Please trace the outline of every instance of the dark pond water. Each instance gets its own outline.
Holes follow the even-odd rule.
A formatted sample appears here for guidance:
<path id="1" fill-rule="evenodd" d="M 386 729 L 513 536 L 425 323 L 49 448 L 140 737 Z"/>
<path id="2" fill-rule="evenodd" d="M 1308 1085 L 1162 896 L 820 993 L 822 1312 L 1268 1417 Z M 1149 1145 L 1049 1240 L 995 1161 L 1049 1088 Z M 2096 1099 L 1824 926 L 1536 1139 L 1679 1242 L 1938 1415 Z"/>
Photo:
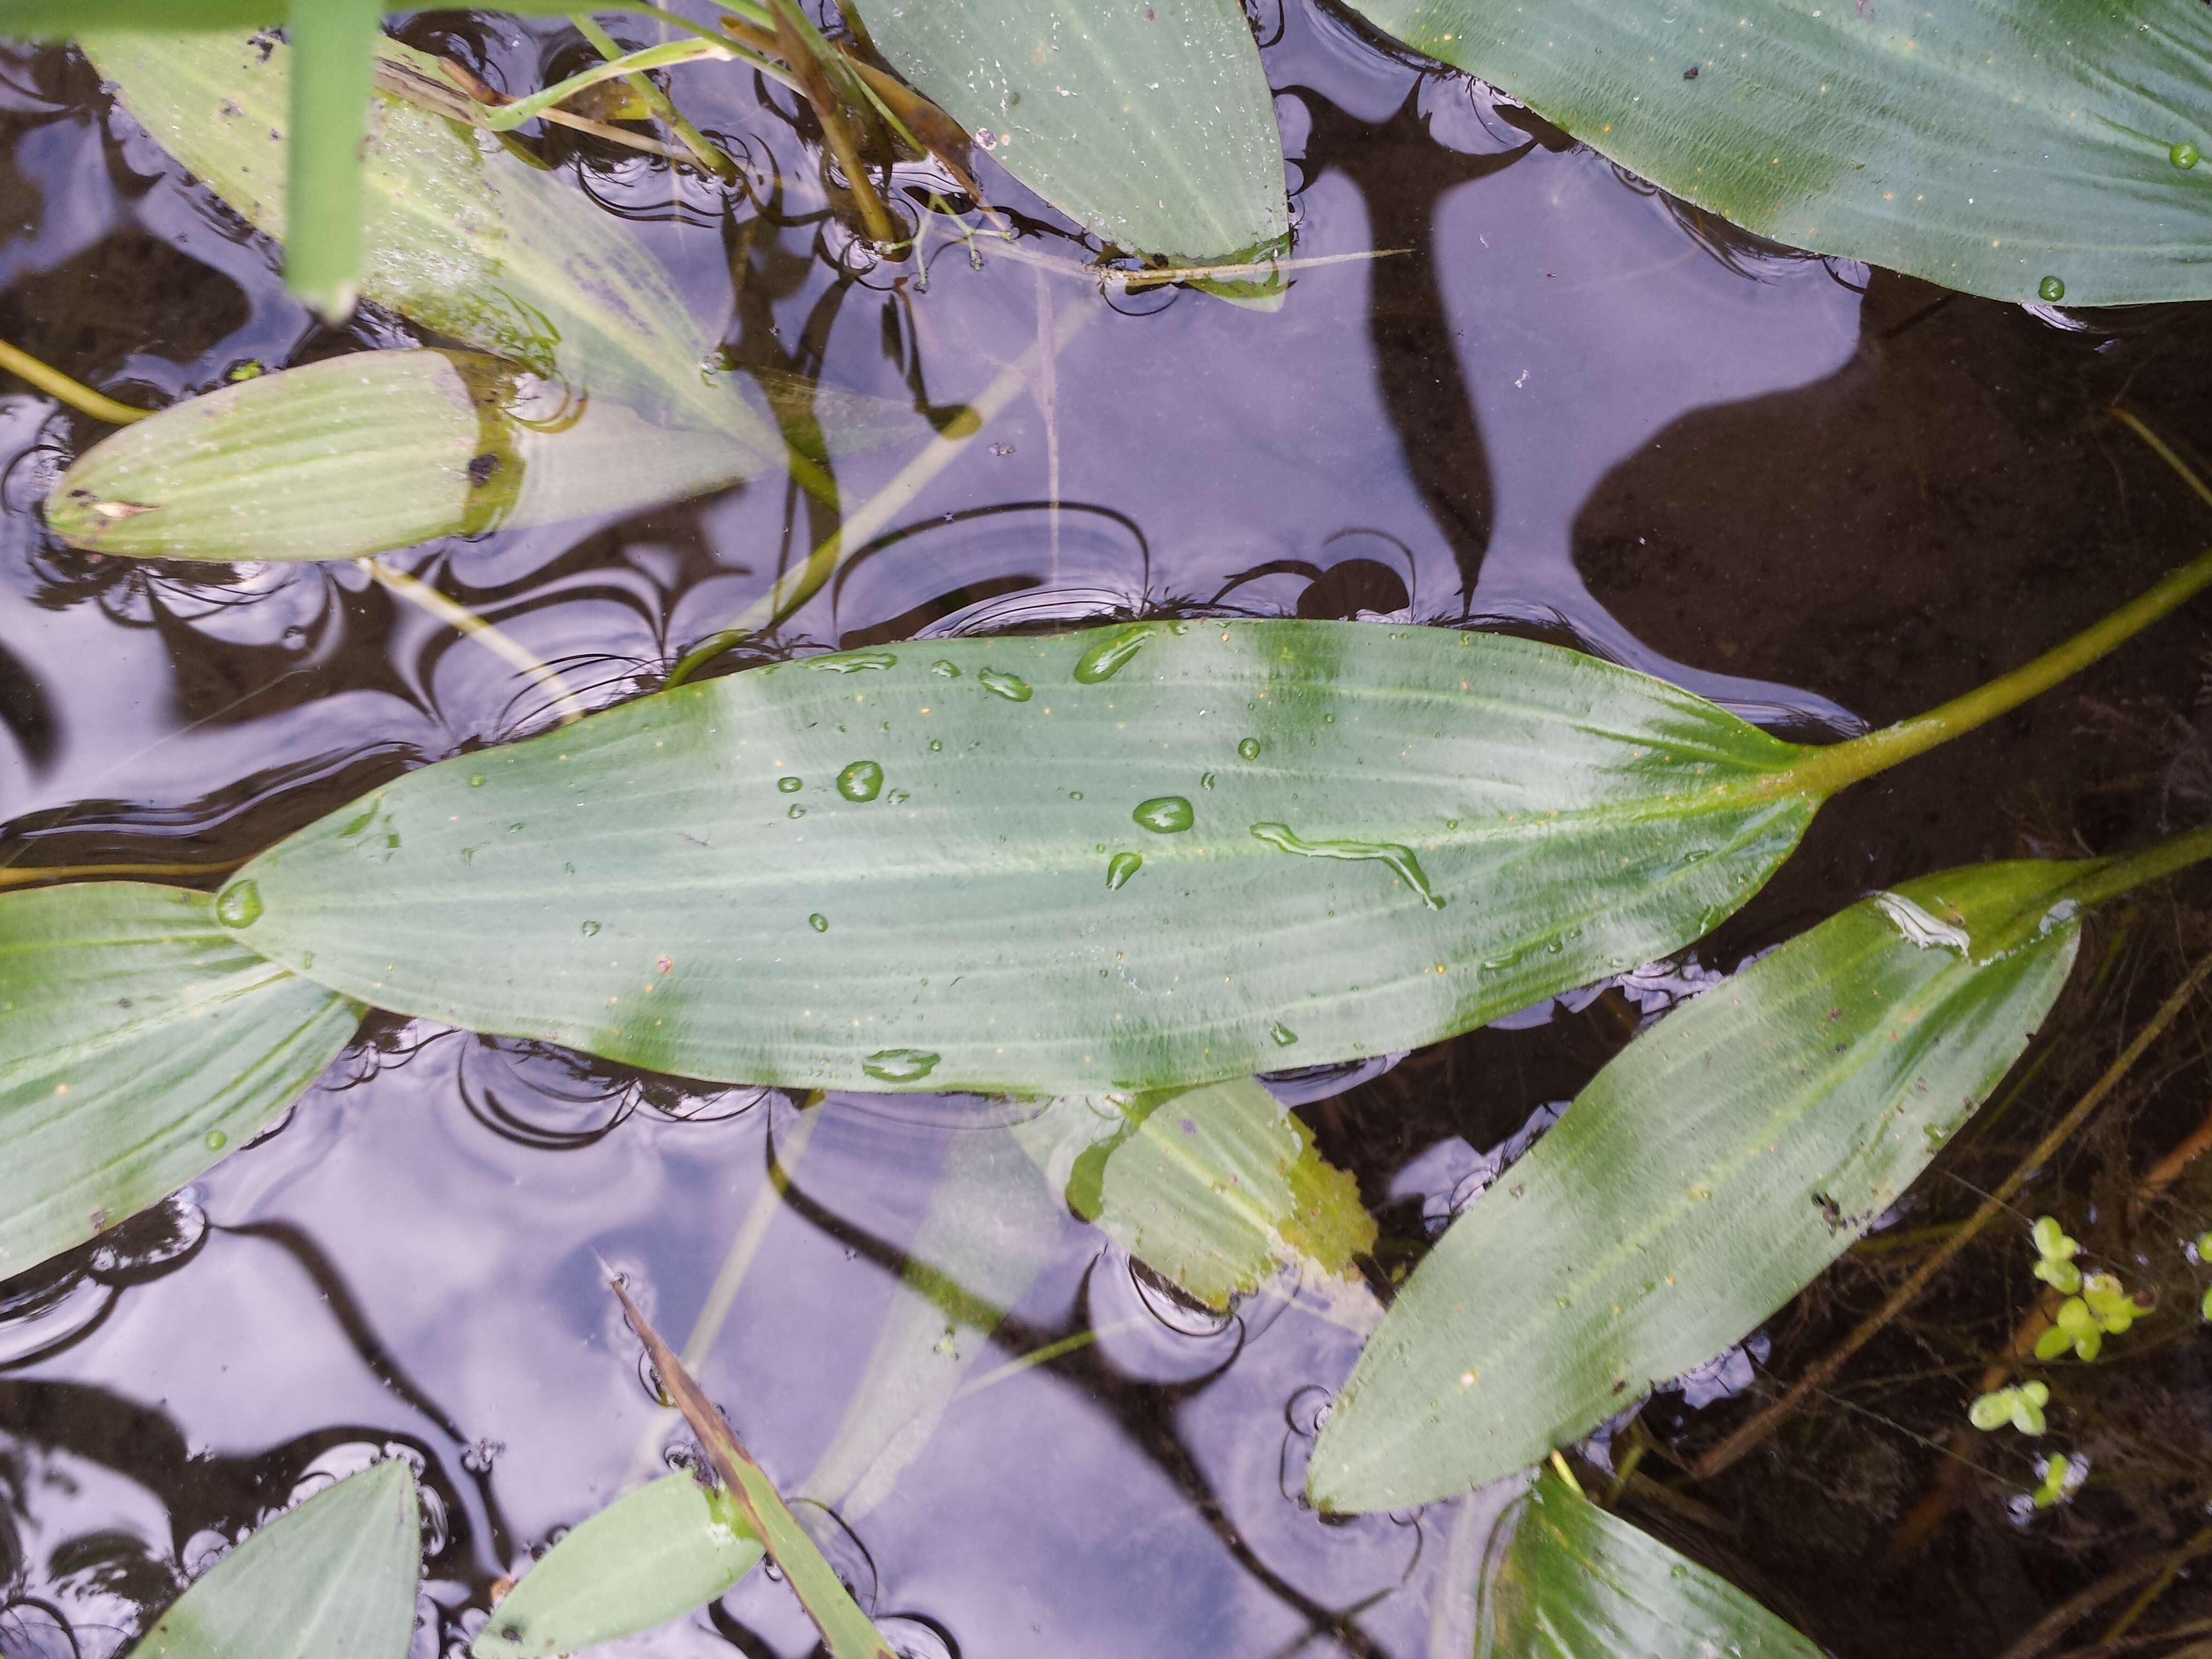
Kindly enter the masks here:
<path id="1" fill-rule="evenodd" d="M 1106 295 L 982 244 L 866 270 L 820 206 L 818 158 L 782 111 L 733 74 L 687 72 L 687 111 L 743 141 L 757 188 L 727 198 L 656 162 L 553 146 L 581 188 L 649 239 L 740 361 L 914 405 L 963 402 L 1052 329 L 1087 324 L 997 420 L 773 637 L 716 666 L 925 630 L 988 630 L 1164 607 L 1501 625 L 1589 647 L 1802 733 L 1842 732 L 1917 711 L 2025 659 L 2212 540 L 2212 514 L 2104 410 L 2125 402 L 2186 453 L 2212 447 L 2212 318 L 2202 310 L 2038 315 L 1747 242 L 1462 79 L 1424 74 L 1321 9 L 1263 0 L 1303 257 L 1393 252 L 1299 271 L 1273 315 L 1190 293 Z M 973 1102 L 831 1097 L 778 1203 L 766 1172 L 801 1104 L 778 1093 L 688 1088 L 573 1055 L 378 1020 L 275 1132 L 91 1249 L 0 1288 L 0 1656 L 118 1653 L 187 1576 L 305 1481 L 359 1467 L 386 1446 L 422 1459 L 438 1528 L 417 1652 L 458 1652 L 481 1624 L 493 1581 L 647 1474 L 680 1443 L 599 1278 L 603 1257 L 647 1285 L 672 1337 L 727 1298 L 701 1370 L 752 1448 L 786 1482 L 823 1454 L 865 1362 L 905 1243 Z M 2073 1592 L 2188 1540 L 2212 1496 L 2212 1341 L 2173 1244 L 2212 1219 L 2212 1188 L 2185 1177 L 2136 1213 L 2123 1200 L 2205 1113 L 2210 1030 L 2186 1016 L 2082 1138 L 2021 1199 L 2059 1211 L 2095 1249 L 2172 1281 L 2166 1309 L 2055 1392 L 2054 1442 L 2091 1460 L 2072 1504 L 2024 1521 L 2010 1504 L 2033 1481 L 2016 1436 L 1955 1437 L 1984 1359 L 2034 1289 L 2017 1230 L 1968 1253 L 1813 1409 L 1717 1480 L 1691 1483 L 1680 1467 L 1825 1349 L 1916 1260 L 1914 1230 L 1958 1217 L 2002 1175 L 2212 941 L 2203 883 L 2185 881 L 2106 918 L 2018 1087 L 1917 1188 L 1876 1245 L 1851 1255 L 1741 1350 L 1643 1413 L 1653 1449 L 1620 1498 L 1624 1512 L 1758 1594 L 1840 1656 L 1996 1654 Z M 1326 1523 L 1294 1497 L 1316 1410 L 1349 1369 L 1357 1340 L 1300 1310 L 1249 1307 L 1225 1328 L 1194 1328 L 1073 1218 L 987 1367 L 1086 1328 L 1105 1334 L 958 1401 L 924 1453 L 857 1524 L 844 1565 L 916 1656 L 1442 1656 L 1466 1652 L 1462 1506 Z M 350 566 L 187 567 L 106 562 L 60 546 L 35 507 L 46 485 L 100 429 L 0 381 L 0 860 L 12 866 L 236 860 L 373 783 L 544 722 L 547 697 L 504 660 L 396 600 Z M 2201 605 L 1997 726 L 1840 799 L 1767 890 L 1680 962 L 1406 1057 L 1394 1069 L 1296 1083 L 1327 1154 L 1356 1176 L 1382 1225 L 1376 1282 L 1416 1255 L 1476 1166 L 1534 1116 L 1570 1099 L 1683 972 L 1727 970 L 1872 888 L 1955 863 L 2134 846 L 2212 809 L 2208 617 Z M 322 330 L 283 294 L 269 245 L 241 235 L 62 52 L 0 58 L 0 334 L 66 371 L 142 403 L 195 392 L 250 359 L 273 367 L 413 337 L 365 313 L 341 336 Z M 742 612 L 829 523 L 777 479 L 623 520 L 495 533 L 389 556 L 496 623 L 600 702 L 645 690 L 684 647 Z M 803 1656 L 811 1638 L 783 1587 L 757 1575 L 711 1610 L 621 1650 Z M 407 33 L 528 86 L 576 40 L 551 27 L 419 19 Z M 2186 1628 L 2212 1601 L 2187 1568 L 2169 1584 L 2139 1577 L 2051 1650 L 2095 1642 L 2144 1583 L 2160 1590 L 2133 1633 Z M 849 502 L 867 501 L 929 433 L 841 464 Z M 1029 247 L 1081 258 L 1010 180 Z M 1906 1518 L 1937 1494 L 1933 1534 L 1916 1545 Z"/>

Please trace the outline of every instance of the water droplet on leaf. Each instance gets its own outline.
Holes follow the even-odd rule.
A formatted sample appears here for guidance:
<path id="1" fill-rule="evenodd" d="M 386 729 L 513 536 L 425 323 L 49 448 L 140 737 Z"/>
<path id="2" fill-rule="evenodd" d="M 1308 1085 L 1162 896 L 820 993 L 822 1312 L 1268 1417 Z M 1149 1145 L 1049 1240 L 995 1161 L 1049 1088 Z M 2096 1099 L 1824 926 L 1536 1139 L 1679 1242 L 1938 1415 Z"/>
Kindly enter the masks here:
<path id="1" fill-rule="evenodd" d="M 990 669 L 978 671 L 978 683 L 993 694 L 1012 702 L 1025 702 L 1032 698 L 1033 691 L 1029 684 L 1014 675 Z"/>
<path id="2" fill-rule="evenodd" d="M 2048 303 L 2057 303 L 2063 300 L 2066 291 L 2066 286 L 2063 281 L 2054 274 L 2044 277 L 2038 285 L 2038 292 L 2040 299 Z"/>
<path id="3" fill-rule="evenodd" d="M 877 1051 L 865 1058 L 861 1068 L 871 1078 L 889 1082 L 910 1082 L 926 1077 L 939 1063 L 940 1056 L 933 1052 L 907 1048 L 894 1048 Z"/>
<path id="4" fill-rule="evenodd" d="M 1073 676 L 1079 684 L 1097 684 L 1112 678 L 1135 656 L 1152 630 L 1148 625 L 1121 631 L 1088 648 L 1078 660 Z"/>
<path id="5" fill-rule="evenodd" d="M 787 775 L 777 779 L 777 787 L 780 791 L 788 793 L 798 792 L 803 786 L 803 780 L 797 775 Z"/>
<path id="6" fill-rule="evenodd" d="M 264 914 L 264 905 L 255 881 L 248 879 L 234 884 L 223 890 L 216 902 L 214 913 L 217 922 L 228 928 L 243 928 L 252 926 Z"/>
<path id="7" fill-rule="evenodd" d="M 1256 760 L 1261 753 L 1262 744 L 1256 738 L 1246 737 L 1237 744 L 1237 752 L 1242 758 L 1249 762 Z"/>
<path id="8" fill-rule="evenodd" d="M 1157 834 L 1179 833 L 1191 830 L 1194 820 L 1193 808 L 1187 798 L 1170 796 L 1150 799 L 1141 803 L 1133 811 L 1133 820 L 1141 826 Z"/>
<path id="9" fill-rule="evenodd" d="M 1114 854 L 1109 862 L 1107 880 L 1109 890 L 1120 890 L 1142 866 L 1142 855 L 1131 850 Z"/>
<path id="10" fill-rule="evenodd" d="M 808 919 L 810 927 L 817 933 L 825 933 L 829 926 L 828 919 L 821 913 L 811 914 Z"/>
<path id="11" fill-rule="evenodd" d="M 881 765 L 873 760 L 859 760 L 850 763 L 839 773 L 836 783 L 838 793 L 847 799 L 856 803 L 873 800 L 880 792 L 884 779 Z"/>
<path id="12" fill-rule="evenodd" d="M 2169 161 L 2174 167 L 2184 169 L 2194 168 L 2201 158 L 2201 149 L 2194 141 L 2183 140 L 2174 143 L 2168 151 Z"/>

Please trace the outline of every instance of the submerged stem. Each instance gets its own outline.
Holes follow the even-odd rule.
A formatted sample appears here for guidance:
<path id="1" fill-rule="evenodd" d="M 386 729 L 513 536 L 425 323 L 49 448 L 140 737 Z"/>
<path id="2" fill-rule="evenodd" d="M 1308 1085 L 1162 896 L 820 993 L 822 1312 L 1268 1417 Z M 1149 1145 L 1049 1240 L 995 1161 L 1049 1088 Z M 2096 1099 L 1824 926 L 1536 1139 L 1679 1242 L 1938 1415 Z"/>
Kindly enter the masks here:
<path id="1" fill-rule="evenodd" d="M 1774 793 L 1805 793 L 1823 798 L 1993 720 L 2050 689 L 2112 651 L 2212 584 L 2212 549 L 2207 549 L 2145 592 L 2072 639 L 2002 676 L 1933 710 L 1848 742 L 1815 750 L 1772 777 L 1766 787 Z"/>
<path id="2" fill-rule="evenodd" d="M 118 425 L 130 424 L 154 412 L 119 403 L 63 374 L 5 341 L 0 341 L 0 368 L 45 393 L 94 419 Z"/>
<path id="3" fill-rule="evenodd" d="M 380 585 L 498 655 L 537 683 L 553 698 L 563 726 L 586 712 L 575 691 L 559 673 L 501 629 L 418 579 L 365 556 L 354 562 Z"/>
<path id="4" fill-rule="evenodd" d="M 712 144 L 678 109 L 672 98 L 644 73 L 634 72 L 622 77 L 691 154 L 696 161 L 726 183 L 734 183 L 738 177 L 735 162 Z M 571 21 L 603 58 L 611 62 L 623 56 L 622 48 L 587 12 L 577 12 Z"/>
<path id="5" fill-rule="evenodd" d="M 1095 307 L 1071 307 L 1059 316 L 1052 338 L 1038 340 L 967 404 L 975 417 L 940 434 L 922 447 L 878 493 L 823 539 L 799 568 L 784 572 L 769 590 L 729 625 L 708 636 L 683 653 L 662 684 L 665 690 L 685 684 L 712 659 L 755 634 L 785 619 L 822 587 L 854 550 L 864 546 L 963 452 L 969 441 L 1028 387 L 1040 366 L 1040 355 L 1061 351 L 1097 314 Z"/>

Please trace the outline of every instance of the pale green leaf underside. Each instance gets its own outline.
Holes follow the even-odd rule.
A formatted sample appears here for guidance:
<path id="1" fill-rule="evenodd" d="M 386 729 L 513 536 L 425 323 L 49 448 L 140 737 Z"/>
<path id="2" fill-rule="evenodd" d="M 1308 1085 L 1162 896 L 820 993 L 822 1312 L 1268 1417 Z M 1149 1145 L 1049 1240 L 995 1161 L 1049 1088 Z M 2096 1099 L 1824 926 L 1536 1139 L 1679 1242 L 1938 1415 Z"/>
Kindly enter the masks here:
<path id="1" fill-rule="evenodd" d="M 1818 1646 L 1723 1579 L 1548 1476 L 1506 1511 L 1486 1559 L 1479 1597 L 1474 1659 L 1821 1659 Z"/>
<path id="2" fill-rule="evenodd" d="M 899 73 L 950 112 L 1005 169 L 1109 244 L 1133 252 L 1202 260 L 1224 258 L 1279 240 L 1289 231 L 1283 151 L 1270 92 L 1246 14 L 1236 0 L 1162 0 L 1105 6 L 1066 0 L 868 0 L 862 11 L 876 44 Z"/>
<path id="3" fill-rule="evenodd" d="M 2034 932 L 2079 866 L 2014 862 L 1925 878 L 1836 915 L 1657 1022 L 1607 1064 L 1554 1128 L 1455 1220 L 1409 1280 L 1360 1359 L 1320 1438 L 1309 1474 L 1315 1501 L 1336 1510 L 1389 1510 L 1477 1487 L 1578 1438 L 1647 1391 L 1737 1342 L 1860 1238 L 2003 1077 L 2063 988 L 2080 936 L 2071 913 Z M 2024 924 L 2027 940 L 1984 960 L 1942 940 L 1952 929 L 1981 940 Z"/>
<path id="4" fill-rule="evenodd" d="M 1305 1127 L 1257 1082 L 1246 1078 L 1133 1103 L 1093 1097 L 1062 1097 L 1013 1133 L 1066 1191 L 1070 1206 L 1151 1270 L 1198 1302 L 1221 1312 L 1286 1267 L 1297 1267 L 1321 1294 L 1353 1295 L 1354 1258 L 1372 1248 L 1376 1229 L 1352 1179 L 1321 1158 Z"/>
<path id="5" fill-rule="evenodd" d="M 135 1659 L 405 1659 L 413 1637 L 421 1545 L 418 1498 L 412 1471 L 404 1461 L 394 1458 L 344 1479 L 260 1528 L 192 1584 L 131 1651 Z"/>
<path id="6" fill-rule="evenodd" d="M 642 699 L 549 737 L 431 767 L 330 815 L 255 860 L 230 891 L 242 943 L 371 1004 L 485 1031 L 526 1035 L 677 1074 L 816 1086 L 1063 1092 L 1189 1084 L 1417 1046 L 1680 947 L 1735 909 L 1788 854 L 1817 804 L 1777 777 L 1802 751 L 1674 687 L 1566 650 L 1505 637 L 1314 621 L 1146 625 L 1119 673 L 1086 684 L 1073 672 L 1110 634 L 927 642 L 782 665 Z M 1142 803 L 1187 800 L 1194 827 L 1158 834 L 1134 820 Z M 1356 840 L 1382 859 L 1299 855 Z M 1127 852 L 1144 864 L 1116 890 L 1111 859 Z"/>
<path id="7" fill-rule="evenodd" d="M 0 896 L 0 1278 L 70 1248 L 188 1182 L 293 1103 L 352 1036 L 360 1006 L 239 947 L 212 924 L 206 895 L 173 888 L 118 881 L 31 890 Z"/>
<path id="8" fill-rule="evenodd" d="M 2212 296 L 2212 167 L 2176 167 L 2168 151 L 2185 139 L 2212 153 L 2212 9 L 2177 0 L 1957 0 L 1936 7 L 1829 0 L 1577 0 L 1509 5 L 1492 0 L 1347 0 L 1353 10 L 1413 47 L 1481 76 L 1635 173 L 1747 228 L 1790 246 L 1857 258 L 1991 298 L 2033 301 L 2045 276 L 2060 278 L 2068 304 L 2112 305 Z"/>
<path id="9" fill-rule="evenodd" d="M 55 485 L 45 509 L 49 526 L 76 547 L 131 556 L 226 560 L 327 560 L 363 556 L 432 539 L 647 507 L 738 483 L 756 462 L 727 433 L 647 422 L 611 399 L 591 398 L 571 409 L 562 390 L 479 354 L 423 349 L 359 353 L 280 372 L 188 400 L 112 434 L 80 458 Z"/>
<path id="10" fill-rule="evenodd" d="M 512 1659 L 566 1653 L 667 1624 L 716 1599 L 744 1577 L 763 1557 L 762 1547 L 732 1504 L 704 1490 L 690 1473 L 668 1474 L 623 1498 L 568 1531 L 497 1603 L 471 1650 L 476 1659 Z"/>
<path id="11" fill-rule="evenodd" d="M 777 439 L 729 384 L 707 380 L 705 363 L 716 342 L 689 312 L 665 268 L 629 231 L 552 174 L 534 170 L 464 126 L 381 94 L 373 100 L 369 140 L 361 164 L 366 203 L 361 293 L 458 343 L 510 359 L 575 393 L 628 404 L 645 416 L 742 440 L 756 465 L 781 454 Z M 131 116 L 187 169 L 265 234 L 284 238 L 289 48 L 240 36 L 88 33 L 82 46 Z M 379 56 L 439 82 L 433 59 L 389 40 L 378 42 Z"/>

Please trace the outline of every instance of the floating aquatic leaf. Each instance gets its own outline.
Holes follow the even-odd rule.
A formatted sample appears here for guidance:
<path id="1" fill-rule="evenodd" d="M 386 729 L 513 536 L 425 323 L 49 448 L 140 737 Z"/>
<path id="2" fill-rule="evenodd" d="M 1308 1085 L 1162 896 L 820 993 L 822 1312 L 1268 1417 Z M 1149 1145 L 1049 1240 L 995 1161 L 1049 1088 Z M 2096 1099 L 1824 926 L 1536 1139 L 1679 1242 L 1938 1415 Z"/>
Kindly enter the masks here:
<path id="1" fill-rule="evenodd" d="M 763 1557 L 762 1547 L 735 1506 L 722 1493 L 708 1492 L 690 1473 L 676 1473 L 631 1492 L 571 1529 L 500 1599 L 470 1650 L 476 1659 L 522 1659 L 565 1653 L 668 1624 L 717 1598 L 744 1577 Z"/>
<path id="2" fill-rule="evenodd" d="M 361 293 L 457 343 L 509 359 L 581 397 L 610 399 L 683 427 L 725 431 L 761 466 L 781 456 L 778 438 L 725 378 L 707 372 L 716 339 L 689 311 L 665 269 L 634 234 L 553 174 L 535 170 L 458 123 L 380 94 L 360 165 L 365 209 Z M 130 114 L 194 175 L 264 233 L 282 241 L 287 233 L 285 135 L 289 130 L 290 49 L 265 37 L 90 32 L 91 3 L 79 21 L 84 50 Z M 434 58 L 389 40 L 376 41 L 380 63 L 442 85 Z"/>
<path id="3" fill-rule="evenodd" d="M 708 1455 L 725 1483 L 723 1489 L 790 1586 L 822 1635 L 830 1659 L 898 1659 L 852 1598 L 851 1594 L 720 1413 L 617 1280 L 612 1286 L 668 1394 Z"/>
<path id="4" fill-rule="evenodd" d="M 413 1636 L 421 1552 L 419 1499 L 412 1468 L 404 1459 L 391 1459 L 342 1480 L 256 1531 L 187 1589 L 131 1650 L 131 1659 L 240 1659 L 240 1656 L 312 1656 L 313 1659 L 406 1659 Z"/>
<path id="5" fill-rule="evenodd" d="M 1275 243 L 1289 231 L 1281 139 L 1249 21 L 1237 0 L 1152 0 L 1151 3 L 1069 7 L 1049 0 L 969 0 L 960 4 L 870 2 L 863 9 L 872 37 L 895 69 L 954 117 L 1000 165 L 1109 244 L 1134 252 L 1214 260 Z"/>
<path id="6" fill-rule="evenodd" d="M 1713 1573 L 1594 1504 L 1548 1474 L 1502 1516 L 1486 1556 L 1477 1602 L 1475 1659 L 1821 1659 L 1818 1645 Z"/>
<path id="7" fill-rule="evenodd" d="M 483 354 L 422 349 L 358 353 L 262 376 L 182 403 L 112 434 L 81 457 L 53 487 L 45 508 L 48 525 L 72 545 L 112 555 L 215 560 L 328 560 L 369 554 L 434 538 L 646 507 L 738 483 L 754 464 L 720 429 L 687 430 L 648 419 L 608 398 L 568 399 L 564 391 Z"/>
<path id="8" fill-rule="evenodd" d="M 152 1204 L 194 1178 L 285 1109 L 343 1048 L 359 1023 L 361 1007 L 234 945 L 215 924 L 205 894 L 134 882 L 110 882 L 31 890 L 0 896 L 0 1279 L 16 1274 Z"/>
<path id="9" fill-rule="evenodd" d="M 1194 1299 L 1219 1312 L 1288 1266 L 1297 1268 L 1306 1291 L 1353 1326 L 1368 1329 L 1379 1310 L 1358 1273 L 1355 1260 L 1372 1249 L 1376 1231 L 1352 1179 L 1321 1158 L 1305 1126 L 1251 1079 L 1130 1101 L 1111 1097 L 1063 1097 L 1013 1132 L 1079 1214 L 1127 1249 L 1132 1256 Z"/>
<path id="10" fill-rule="evenodd" d="M 1409 1279 L 1359 1361 L 1316 1445 L 1308 1483 L 1316 1503 L 1338 1510 L 1392 1509 L 1483 1485 L 1578 1438 L 1649 1390 L 1737 1342 L 1867 1231 L 2007 1073 L 2056 999 L 2073 962 L 2081 928 L 2071 895 L 2104 866 L 2021 861 L 1947 872 L 1850 907 L 1663 1018 L 1607 1063 L 1554 1128 L 1456 1219 Z M 1933 942 L 1898 923 L 1899 902 L 1948 926 L 1958 942 Z"/>
<path id="11" fill-rule="evenodd" d="M 2191 168 L 2212 126 L 2212 9 L 2188 4 L 2085 10 L 2063 0 L 1963 0 L 1936 8 L 1862 3 L 1744 7 L 1716 0 L 1599 4 L 1565 0 L 1506 7 L 1480 0 L 1348 0 L 1375 27 L 1511 94 L 1624 167 L 1741 226 L 1790 246 L 1869 261 L 1996 299 L 2106 306 L 2212 296 L 2212 182 Z"/>
<path id="12" fill-rule="evenodd" d="M 799 1489 L 855 1524 L 888 1495 L 900 1474 L 921 1452 L 993 1333 L 1050 1259 L 1066 1223 L 1064 1207 L 1012 1134 L 995 1127 L 958 1131 L 927 1212 L 908 1246 L 908 1258 L 865 1370 L 829 1450 Z"/>
<path id="13" fill-rule="evenodd" d="M 2212 578 L 2209 556 L 2045 657 L 1927 716 L 1826 750 L 1784 744 L 1687 692 L 1567 649 L 1503 636 L 1315 621 L 1178 624 L 1103 682 L 1075 675 L 1096 635 L 934 642 L 923 652 L 804 659 L 649 696 L 548 737 L 418 771 L 298 832 L 244 871 L 263 910 L 240 940 L 350 995 L 398 1012 L 553 1042 L 684 1076 L 786 1085 L 1059 1092 L 1187 1085 L 1280 1065 L 1279 1030 L 1296 1032 L 1300 1060 L 1320 1064 L 1421 1045 L 1680 948 L 1737 908 L 1786 857 L 1826 793 L 2003 712 L 2124 639 Z M 902 797 L 855 804 L 830 787 L 863 741 Z M 1152 809 L 1140 878 L 1109 889 L 1101 860 L 1130 837 L 1132 810 Z M 1264 742 L 1266 764 L 1231 763 L 1243 737 Z M 1358 859 L 1300 854 L 1338 842 L 1364 848 Z M 786 801 L 777 778 L 820 779 Z"/>
<path id="14" fill-rule="evenodd" d="M 1788 853 L 1818 800 L 1789 771 L 1806 754 L 1674 688 L 1573 652 L 1513 638 L 1328 623 L 1231 623 L 1161 634 L 1113 678 L 1085 684 L 1073 672 L 1096 636 L 935 641 L 852 675 L 820 672 L 850 658 L 813 659 L 683 688 L 589 718 L 556 736 L 416 772 L 284 842 L 242 872 L 264 907 L 240 941 L 380 1006 L 550 1040 L 684 1075 L 815 1085 L 1058 1091 L 1177 1085 L 1280 1066 L 1279 1025 L 1311 1064 L 1415 1046 L 1680 946 L 1737 906 Z M 1430 894 L 1388 864 L 1295 857 L 1252 834 L 1272 823 L 1314 842 L 1346 836 L 1411 849 Z M 862 753 L 912 798 L 852 803 L 831 784 Z M 1107 853 L 1144 840 L 1142 874 L 1110 890 Z M 1236 744 L 1259 732 L 1269 763 L 1237 764 Z"/>

